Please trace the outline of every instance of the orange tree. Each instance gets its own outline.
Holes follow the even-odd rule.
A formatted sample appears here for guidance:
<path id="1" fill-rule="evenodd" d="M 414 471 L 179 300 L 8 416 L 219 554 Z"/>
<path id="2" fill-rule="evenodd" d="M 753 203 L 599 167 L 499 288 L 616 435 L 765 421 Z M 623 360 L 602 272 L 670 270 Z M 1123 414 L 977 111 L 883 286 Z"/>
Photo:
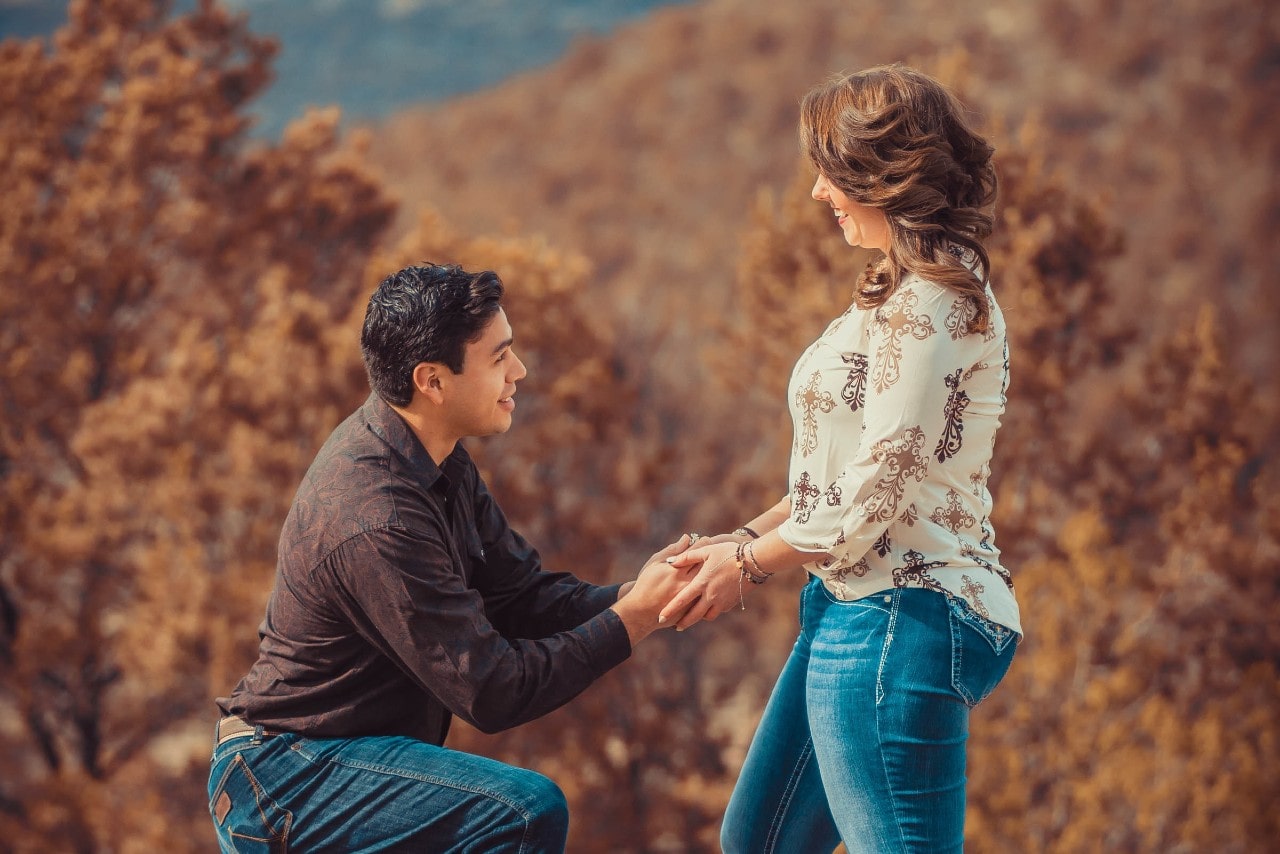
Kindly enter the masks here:
<path id="1" fill-rule="evenodd" d="M 5 226 L 0 238 L 1 429 L 0 433 L 0 749 L 0 832 L 20 850 L 205 850 L 210 834 L 202 796 L 214 695 L 227 692 L 255 655 L 255 630 L 271 581 L 275 539 L 293 489 L 324 435 L 368 393 L 356 346 L 365 295 L 385 272 L 412 261 L 440 260 L 498 269 L 511 288 L 509 304 L 532 375 L 524 385 L 522 412 L 535 425 L 476 452 L 512 518 L 548 551 L 548 562 L 601 581 L 630 576 L 650 549 L 647 502 L 607 499 L 644 491 L 662 450 L 639 448 L 615 461 L 612 449 L 647 427 L 635 417 L 629 381 L 614 351 L 615 327 L 577 304 L 591 271 L 583 260 L 529 240 L 485 241 L 457 236 L 430 215 L 396 246 L 384 234 L 395 206 L 363 164 L 359 144 L 339 146 L 335 112 L 313 114 L 291 125 L 279 145 L 249 144 L 244 106 L 268 81 L 273 45 L 209 2 L 188 16 L 172 18 L 165 2 L 73 3 L 68 24 L 49 44 L 8 42 L 0 48 Z M 462 745 L 503 751 L 460 728 Z M 515 759 L 539 753 L 516 741 Z"/>
<path id="2" fill-rule="evenodd" d="M 781 493 L 787 428 L 781 394 L 793 357 L 839 307 L 862 260 L 830 236 L 830 223 L 797 185 L 747 235 L 730 326 L 685 346 L 691 368 L 705 355 L 711 379 L 693 396 L 640 395 L 654 353 L 621 333 L 625 320 L 585 293 L 599 287 L 589 263 L 534 240 L 481 240 L 455 234 L 430 215 L 394 246 L 386 238 L 393 205 L 354 147 L 339 147 L 332 112 L 295 122 L 278 146 L 248 144 L 243 106 L 268 83 L 272 45 L 209 3 L 176 20 L 160 1 L 106 0 L 72 4 L 69 25 L 51 41 L 0 45 L 0 176 L 6 200 L 0 219 L 0 759 L 0 833 L 20 850 L 172 850 L 208 848 L 202 789 L 212 703 L 247 667 L 272 570 L 274 541 L 292 490 L 323 436 L 366 392 L 355 343 L 364 296 L 382 274 L 409 261 L 447 260 L 498 269 L 511 288 L 510 311 L 530 372 L 516 429 L 474 448 L 496 494 L 553 565 L 599 581 L 629 577 L 647 553 L 683 528 L 727 529 Z M 972 746 L 972 841 L 979 850 L 1167 849 L 1181 844 L 1241 851 L 1277 832 L 1264 795 L 1276 788 L 1275 578 L 1275 484 L 1255 431 L 1222 415 L 1258 405 L 1222 351 L 1211 312 L 1176 330 L 1149 328 L 1116 315 L 1106 265 L 1123 247 L 1100 209 L 1029 154 L 1042 148 L 1033 136 L 1002 143 L 1004 195 L 993 260 L 1013 339 L 1015 381 L 997 458 L 998 525 L 1028 617 L 1029 637 L 1007 685 L 980 712 Z M 562 782 L 574 805 L 576 849 L 714 848 L 717 819 L 756 715 L 794 629 L 793 600 L 779 580 L 746 611 L 682 637 L 663 636 L 574 704 L 518 732 L 487 739 L 460 726 L 452 744 L 542 768 Z"/>
<path id="3" fill-rule="evenodd" d="M 1147 318 L 1115 311 L 1105 261 L 1122 247 L 1096 202 L 1072 196 L 1068 182 L 1031 153 L 1045 150 L 1032 132 L 1004 162 L 1003 236 L 994 259 L 1010 321 L 1015 375 L 1007 423 L 997 453 L 1004 473 L 994 488 L 1030 634 L 1008 683 L 981 714 L 972 751 L 973 839 L 981 849 L 1165 851 L 1179 848 L 1252 851 L 1280 830 L 1267 794 L 1277 787 L 1278 638 L 1272 617 L 1278 602 L 1275 483 L 1261 431 L 1240 413 L 1265 415 L 1271 403 L 1254 396 L 1241 368 L 1226 361 L 1214 309 L 1208 304 L 1174 327 L 1152 326 Z"/>
<path id="4" fill-rule="evenodd" d="M 330 420 L 353 396 L 358 366 L 330 363 L 328 337 L 347 309 L 369 250 L 394 210 L 379 187 L 336 143 L 335 116 L 314 115 L 295 124 L 278 146 L 247 146 L 244 107 L 268 82 L 273 45 L 209 2 L 185 17 L 170 18 L 166 3 L 141 0 L 71 3 L 68 23 L 51 39 L 0 45 L 0 180 L 6 201 L 0 237 L 0 602 L 0 756 L 0 833 L 25 850 L 96 850 L 127 839 L 143 849 L 173 822 L 170 792 L 185 797 L 200 787 L 184 761 L 172 760 L 186 720 L 209 717 L 208 662 L 237 658 L 228 647 L 251 604 L 259 609 L 277 524 L 293 481 Z M 200 816 L 188 800 L 181 821 Z"/>

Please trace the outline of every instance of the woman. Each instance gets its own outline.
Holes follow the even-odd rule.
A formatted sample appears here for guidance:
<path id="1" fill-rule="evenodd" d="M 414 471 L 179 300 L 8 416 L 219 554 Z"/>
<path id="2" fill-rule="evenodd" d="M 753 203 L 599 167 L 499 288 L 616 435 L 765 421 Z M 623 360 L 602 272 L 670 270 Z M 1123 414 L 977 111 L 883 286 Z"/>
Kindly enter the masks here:
<path id="1" fill-rule="evenodd" d="M 671 561 L 700 571 L 660 617 L 683 628 L 743 604 L 744 597 L 774 574 L 804 568 L 812 577 L 802 593 L 800 635 L 770 698 L 728 807 L 721 838 L 725 852 L 830 851 L 842 840 L 850 852 L 951 851 L 962 848 L 965 804 L 965 757 L 969 710 L 991 692 L 1009 668 L 1021 630 L 1012 584 L 995 545 L 987 480 L 1009 377 L 1004 319 L 989 286 L 989 259 L 981 241 L 990 233 L 996 185 L 989 144 L 969 127 L 959 102 L 930 76 L 897 65 L 872 69 L 817 86 L 803 100 L 800 133 L 803 150 L 817 173 L 812 198 L 830 205 L 847 243 L 885 254 L 858 280 L 853 302 L 798 359 L 787 391 L 794 427 L 788 496 L 734 532 L 707 540 Z"/>

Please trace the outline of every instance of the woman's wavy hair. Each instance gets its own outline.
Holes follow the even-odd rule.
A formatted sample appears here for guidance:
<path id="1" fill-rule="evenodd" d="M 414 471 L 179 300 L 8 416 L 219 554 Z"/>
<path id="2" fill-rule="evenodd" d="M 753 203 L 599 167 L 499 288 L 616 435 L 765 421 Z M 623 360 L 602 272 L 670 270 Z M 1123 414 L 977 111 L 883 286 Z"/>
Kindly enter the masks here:
<path id="1" fill-rule="evenodd" d="M 885 211 L 891 242 L 885 258 L 869 268 L 858 283 L 855 299 L 863 307 L 883 305 L 909 271 L 970 298 L 969 329 L 983 333 L 990 323 L 986 288 L 989 281 L 989 258 L 982 242 L 992 231 L 997 181 L 992 161 L 993 147 L 969 126 L 962 103 L 938 81 L 909 67 L 895 64 L 838 76 L 814 88 L 803 98 L 800 125 L 800 145 L 811 164 L 845 195 L 859 203 Z"/>

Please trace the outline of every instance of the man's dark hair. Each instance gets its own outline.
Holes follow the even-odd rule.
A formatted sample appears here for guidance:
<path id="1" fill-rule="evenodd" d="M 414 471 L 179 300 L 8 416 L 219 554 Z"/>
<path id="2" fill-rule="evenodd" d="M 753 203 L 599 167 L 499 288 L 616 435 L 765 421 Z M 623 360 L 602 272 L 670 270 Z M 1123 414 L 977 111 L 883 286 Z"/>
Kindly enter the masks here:
<path id="1" fill-rule="evenodd" d="M 455 265 L 427 265 L 407 267 L 383 279 L 369 300 L 361 336 L 362 353 L 372 390 L 391 405 L 408 406 L 413 396 L 413 370 L 421 362 L 443 362 L 455 375 L 464 369 L 465 346 L 478 338 L 499 309 L 503 291 L 501 280 L 493 271 L 470 273 Z"/>

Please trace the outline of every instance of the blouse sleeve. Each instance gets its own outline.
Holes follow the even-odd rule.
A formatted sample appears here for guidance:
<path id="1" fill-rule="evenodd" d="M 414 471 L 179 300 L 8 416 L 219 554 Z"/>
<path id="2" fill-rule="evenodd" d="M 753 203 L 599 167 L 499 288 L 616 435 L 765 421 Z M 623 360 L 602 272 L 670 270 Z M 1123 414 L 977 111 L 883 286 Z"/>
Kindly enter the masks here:
<path id="1" fill-rule="evenodd" d="M 840 462 L 835 480 L 811 482 L 806 471 L 792 488 L 792 515 L 778 530 L 783 540 L 799 551 L 828 554 L 843 564 L 858 561 L 896 519 L 916 524 L 914 502 L 929 471 L 931 458 L 943 437 L 948 411 L 965 369 L 980 358 L 983 335 L 961 332 L 965 301 L 955 293 L 919 280 L 905 282 L 894 296 L 876 310 L 869 324 L 868 369 L 862 434 L 858 442 L 848 442 L 850 457 Z"/>

